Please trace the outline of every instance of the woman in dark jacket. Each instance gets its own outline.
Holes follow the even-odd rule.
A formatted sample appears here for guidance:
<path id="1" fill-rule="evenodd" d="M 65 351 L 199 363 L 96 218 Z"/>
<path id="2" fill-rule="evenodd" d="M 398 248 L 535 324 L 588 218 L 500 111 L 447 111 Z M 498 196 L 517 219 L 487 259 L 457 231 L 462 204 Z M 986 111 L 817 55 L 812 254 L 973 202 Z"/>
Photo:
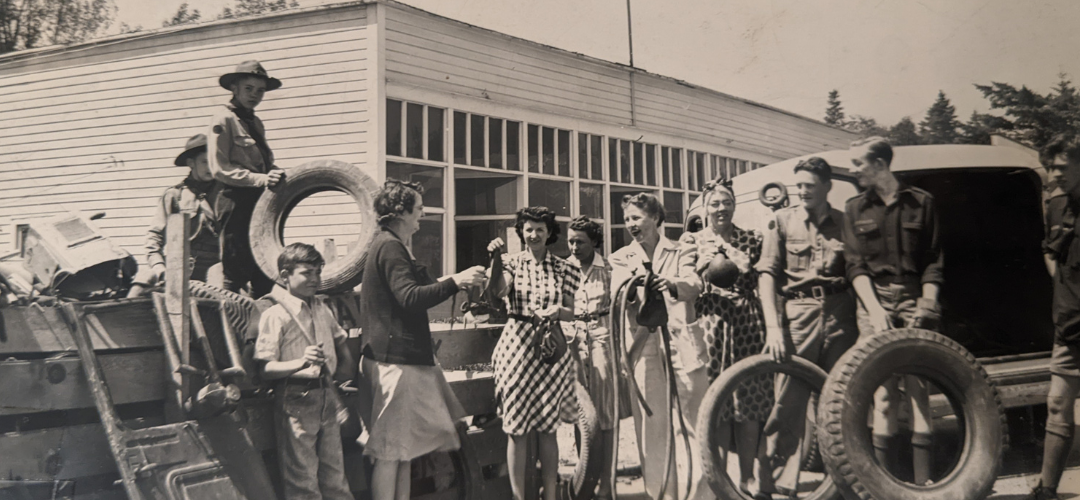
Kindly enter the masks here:
<path id="1" fill-rule="evenodd" d="M 371 385 L 373 397 L 369 439 L 364 452 L 376 460 L 372 482 L 373 497 L 382 499 L 409 498 L 410 460 L 431 452 L 454 450 L 461 447 L 454 422 L 465 416 L 434 357 L 427 313 L 428 309 L 450 298 L 462 287 L 476 285 L 484 280 L 484 268 L 477 266 L 437 281 L 431 279 L 424 267 L 417 264 L 408 247 L 423 215 L 422 187 L 418 184 L 389 179 L 375 197 L 374 205 L 380 227 L 368 252 L 361 295 L 363 339 L 361 370 Z"/>

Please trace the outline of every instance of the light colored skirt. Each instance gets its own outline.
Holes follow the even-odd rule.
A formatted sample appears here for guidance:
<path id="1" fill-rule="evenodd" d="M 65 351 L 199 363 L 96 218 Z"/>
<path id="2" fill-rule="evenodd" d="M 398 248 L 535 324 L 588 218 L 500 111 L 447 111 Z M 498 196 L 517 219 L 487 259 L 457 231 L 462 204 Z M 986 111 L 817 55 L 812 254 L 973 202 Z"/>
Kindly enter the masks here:
<path id="1" fill-rule="evenodd" d="M 369 431 L 370 436 L 363 453 L 380 460 L 406 461 L 437 451 L 449 451 L 459 449 L 461 444 L 454 422 L 467 416 L 444 376 L 441 367 L 383 363 L 366 358 L 361 361 L 361 369 L 366 380 L 371 384 L 372 400 L 372 410 Z"/>

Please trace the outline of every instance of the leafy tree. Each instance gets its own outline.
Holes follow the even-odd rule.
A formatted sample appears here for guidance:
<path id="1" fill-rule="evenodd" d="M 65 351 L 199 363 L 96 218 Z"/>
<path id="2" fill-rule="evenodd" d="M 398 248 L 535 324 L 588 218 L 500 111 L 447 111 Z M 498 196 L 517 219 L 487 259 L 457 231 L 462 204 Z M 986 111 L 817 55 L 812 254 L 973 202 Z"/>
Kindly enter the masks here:
<path id="1" fill-rule="evenodd" d="M 826 114 L 824 119 L 825 123 L 835 126 L 843 126 L 845 122 L 845 115 L 839 97 L 838 90 L 834 89 L 828 93 L 828 106 L 826 110 Z"/>
<path id="2" fill-rule="evenodd" d="M 1017 88 L 1009 84 L 994 82 L 990 85 L 975 85 L 991 103 L 991 108 L 1005 111 L 1003 116 L 987 122 L 994 132 L 1037 149 L 1048 143 L 1056 134 L 1067 131 L 1080 132 L 1080 97 L 1066 74 L 1061 74 L 1059 82 L 1050 92 L 1044 95 L 1022 86 Z"/>
<path id="3" fill-rule="evenodd" d="M 234 7 L 226 7 L 217 19 L 231 19 L 290 9 L 299 7 L 297 0 L 236 0 Z"/>
<path id="4" fill-rule="evenodd" d="M 195 23 L 201 19 L 201 12 L 197 9 L 193 9 L 190 13 L 188 10 L 189 5 L 185 2 L 180 5 L 177 11 L 171 19 L 163 22 L 161 26 L 165 27 L 176 26 L 184 24 Z"/>
<path id="5" fill-rule="evenodd" d="M 0 54 L 52 44 L 69 44 L 83 41 L 106 30 L 115 18 L 116 8 L 112 0 L 0 0 Z"/>
<path id="6" fill-rule="evenodd" d="M 938 97 L 928 110 L 925 118 L 919 125 L 919 133 L 924 144 L 951 144 L 957 142 L 959 135 L 957 129 L 961 126 L 956 117 L 955 108 L 946 96 L 943 91 L 939 91 Z"/>
<path id="7" fill-rule="evenodd" d="M 143 30 L 143 28 L 141 25 L 137 25 L 133 26 L 129 25 L 125 22 L 121 22 L 119 28 L 119 34 L 126 34 L 139 32 Z"/>
<path id="8" fill-rule="evenodd" d="M 915 124 L 910 117 L 905 116 L 898 122 L 889 129 L 887 137 L 892 145 L 896 146 L 917 145 L 922 144 L 921 136 L 917 133 Z"/>

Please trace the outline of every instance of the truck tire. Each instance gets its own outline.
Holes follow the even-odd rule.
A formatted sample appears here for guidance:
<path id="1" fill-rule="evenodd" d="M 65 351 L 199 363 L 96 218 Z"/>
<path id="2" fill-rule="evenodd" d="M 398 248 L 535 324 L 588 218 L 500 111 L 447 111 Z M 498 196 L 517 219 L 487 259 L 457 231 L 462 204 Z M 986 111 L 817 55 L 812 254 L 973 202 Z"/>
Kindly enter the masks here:
<path id="1" fill-rule="evenodd" d="M 722 403 L 731 399 L 740 385 L 745 381 L 761 375 L 780 373 L 799 379 L 817 390 L 821 390 L 826 380 L 827 374 L 818 366 L 802 358 L 793 356 L 787 363 L 775 363 L 770 355 L 760 354 L 747 357 L 729 367 L 711 384 L 703 399 L 696 424 L 698 429 L 701 451 L 702 471 L 717 497 L 723 499 L 749 499 L 740 490 L 727 473 L 727 464 L 720 452 L 719 436 L 717 431 Z M 830 476 L 826 475 L 824 479 L 812 493 L 800 498 L 804 500 L 830 500 L 839 498 L 839 493 Z"/>
<path id="2" fill-rule="evenodd" d="M 821 393 L 818 418 L 818 441 L 829 474 L 847 499 L 910 500 L 981 499 L 989 494 L 1000 469 L 1002 452 L 1007 436 L 1005 416 L 999 396 L 986 372 L 973 355 L 955 341 L 934 332 L 918 329 L 898 329 L 884 332 L 860 341 L 839 360 L 830 374 Z M 918 375 L 935 384 L 950 401 L 960 421 L 962 448 L 953 469 L 929 485 L 920 486 L 898 480 L 875 461 L 867 418 L 873 407 L 873 391 L 895 373 Z"/>
<path id="3" fill-rule="evenodd" d="M 360 212 L 361 231 L 358 244 L 344 257 L 328 263 L 324 269 L 318 293 L 333 293 L 351 290 L 362 281 L 363 263 L 371 239 L 375 233 L 377 219 L 373 207 L 373 195 L 379 186 L 355 165 L 337 160 L 315 160 L 287 170 L 285 182 L 275 188 L 265 190 L 255 206 L 249 234 L 253 255 L 263 273 L 272 278 L 277 276 L 277 259 L 284 248 L 282 237 L 285 221 L 293 208 L 306 197 L 320 192 L 331 191 L 343 192 L 354 199 Z"/>
<path id="4" fill-rule="evenodd" d="M 574 388 L 578 405 L 578 418 L 576 424 L 577 437 L 578 459 L 573 475 L 568 482 L 564 483 L 567 487 L 559 496 L 564 499 L 571 500 L 588 500 L 592 499 L 602 471 L 602 447 L 598 416 L 595 407 L 587 390 L 579 381 L 575 381 Z"/>

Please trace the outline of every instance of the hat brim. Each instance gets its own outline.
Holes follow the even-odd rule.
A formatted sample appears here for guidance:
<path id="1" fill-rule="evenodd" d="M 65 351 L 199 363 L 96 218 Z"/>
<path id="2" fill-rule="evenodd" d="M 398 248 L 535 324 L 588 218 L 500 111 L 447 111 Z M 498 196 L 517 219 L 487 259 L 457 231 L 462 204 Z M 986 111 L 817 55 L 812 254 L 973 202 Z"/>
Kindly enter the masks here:
<path id="1" fill-rule="evenodd" d="M 231 91 L 231 85 L 237 80 L 244 77 L 253 77 L 263 79 L 267 83 L 266 91 L 272 91 L 278 89 L 282 86 L 282 82 L 278 79 L 271 77 L 265 77 L 260 75 L 249 73 L 229 73 L 219 77 L 219 85 L 223 88 Z"/>
<path id="2" fill-rule="evenodd" d="M 173 165 L 185 167 L 187 166 L 186 160 L 195 157 L 200 153 L 208 151 L 207 145 L 201 145 L 186 150 L 176 157 Z"/>

